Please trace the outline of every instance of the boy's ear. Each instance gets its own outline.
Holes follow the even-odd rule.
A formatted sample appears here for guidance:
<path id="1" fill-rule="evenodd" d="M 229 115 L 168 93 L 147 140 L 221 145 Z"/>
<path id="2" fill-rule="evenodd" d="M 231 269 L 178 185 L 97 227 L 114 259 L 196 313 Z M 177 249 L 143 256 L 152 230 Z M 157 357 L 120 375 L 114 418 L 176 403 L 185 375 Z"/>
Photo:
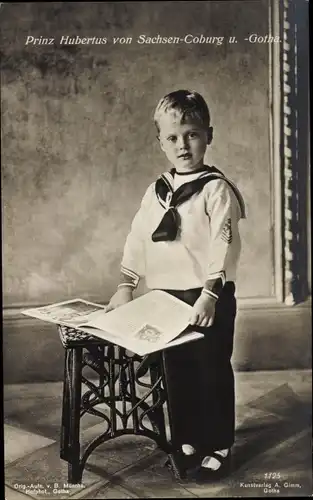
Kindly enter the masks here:
<path id="1" fill-rule="evenodd" d="M 213 127 L 209 127 L 208 129 L 207 138 L 207 144 L 210 145 L 212 141 L 213 137 Z"/>

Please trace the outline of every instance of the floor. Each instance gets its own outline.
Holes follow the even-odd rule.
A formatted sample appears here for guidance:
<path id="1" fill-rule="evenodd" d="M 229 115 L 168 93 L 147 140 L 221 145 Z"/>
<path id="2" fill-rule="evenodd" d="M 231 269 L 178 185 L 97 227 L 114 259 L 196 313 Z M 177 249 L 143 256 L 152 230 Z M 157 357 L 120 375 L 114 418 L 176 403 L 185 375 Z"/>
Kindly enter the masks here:
<path id="1" fill-rule="evenodd" d="M 197 484 L 193 480 L 177 482 L 164 466 L 165 456 L 150 439 L 130 436 L 125 436 L 103 444 L 93 452 L 87 463 L 81 485 L 71 485 L 67 483 L 67 463 L 59 459 L 59 438 L 61 413 L 62 383 L 54 383 L 5 386 L 4 392 L 5 484 L 5 500 L 53 499 L 175 498 L 218 497 L 312 496 L 311 434 L 311 371 L 286 371 L 250 372 L 239 372 L 235 374 L 236 380 L 237 413 L 236 418 L 236 442 L 233 449 L 233 474 L 226 479 L 210 484 Z M 92 415 L 82 422 L 82 442 L 88 442 L 98 434 L 101 426 Z"/>

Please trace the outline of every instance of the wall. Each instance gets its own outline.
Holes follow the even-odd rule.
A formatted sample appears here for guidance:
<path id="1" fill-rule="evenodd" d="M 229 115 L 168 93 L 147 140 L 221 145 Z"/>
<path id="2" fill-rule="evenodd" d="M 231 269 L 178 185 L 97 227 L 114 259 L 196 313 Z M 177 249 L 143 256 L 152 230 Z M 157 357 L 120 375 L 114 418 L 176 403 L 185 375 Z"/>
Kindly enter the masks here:
<path id="1" fill-rule="evenodd" d="M 238 296 L 269 296 L 272 292 L 272 277 L 269 156 L 268 44 L 252 44 L 243 40 L 251 33 L 267 34 L 267 1 L 253 2 L 181 2 L 178 7 L 177 2 L 75 3 L 26 3 L 4 4 L 1 15 L 2 51 L 3 207 L 4 305 L 45 303 L 80 296 L 107 301 L 115 289 L 123 244 L 133 215 L 148 184 L 168 166 L 156 140 L 152 117 L 156 103 L 163 94 L 178 88 L 193 88 L 202 93 L 210 105 L 214 130 L 214 142 L 207 155 L 208 163 L 216 165 L 239 184 L 247 203 L 248 220 L 242 227 L 244 245 L 238 281 Z M 155 45 L 112 45 L 112 36 L 133 36 L 134 40 L 142 33 L 149 35 L 173 36 L 196 35 L 236 36 L 239 43 L 218 45 L 201 44 Z M 109 38 L 107 45 L 59 45 L 61 35 Z M 25 45 L 27 35 L 55 38 L 55 45 Z"/>

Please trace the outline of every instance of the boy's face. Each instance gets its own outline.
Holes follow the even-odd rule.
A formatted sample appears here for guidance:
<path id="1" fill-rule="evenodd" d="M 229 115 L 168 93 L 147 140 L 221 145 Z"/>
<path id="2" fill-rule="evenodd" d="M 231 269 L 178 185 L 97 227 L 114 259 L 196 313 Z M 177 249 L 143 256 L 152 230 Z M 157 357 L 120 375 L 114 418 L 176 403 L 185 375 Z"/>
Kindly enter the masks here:
<path id="1" fill-rule="evenodd" d="M 164 151 L 168 159 L 178 172 L 191 172 L 203 166 L 203 160 L 207 145 L 210 141 L 209 139 L 212 129 L 206 129 L 199 123 L 188 119 L 183 123 L 181 123 L 181 117 L 170 114 L 164 114 L 159 121 L 160 132 L 159 137 L 161 149 Z"/>

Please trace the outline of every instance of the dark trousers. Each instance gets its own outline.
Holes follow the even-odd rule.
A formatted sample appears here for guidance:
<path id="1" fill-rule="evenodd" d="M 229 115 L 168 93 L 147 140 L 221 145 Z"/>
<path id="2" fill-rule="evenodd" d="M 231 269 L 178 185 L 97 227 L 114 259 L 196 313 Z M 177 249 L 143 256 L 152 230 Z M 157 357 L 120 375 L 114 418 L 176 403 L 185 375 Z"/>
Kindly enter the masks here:
<path id="1" fill-rule="evenodd" d="M 163 351 L 165 377 L 168 395 L 168 409 L 172 427 L 172 441 L 174 446 L 180 449 L 182 444 L 190 444 L 200 451 L 207 452 L 231 447 L 234 441 L 235 417 L 234 377 L 231 361 L 233 349 L 234 326 L 236 314 L 235 284 L 227 281 L 216 304 L 215 320 L 213 326 L 208 328 L 198 327 L 192 329 L 197 329 L 205 334 L 204 339 L 188 343 Z M 164 290 L 193 306 L 201 292 L 201 288 L 184 291 Z"/>

